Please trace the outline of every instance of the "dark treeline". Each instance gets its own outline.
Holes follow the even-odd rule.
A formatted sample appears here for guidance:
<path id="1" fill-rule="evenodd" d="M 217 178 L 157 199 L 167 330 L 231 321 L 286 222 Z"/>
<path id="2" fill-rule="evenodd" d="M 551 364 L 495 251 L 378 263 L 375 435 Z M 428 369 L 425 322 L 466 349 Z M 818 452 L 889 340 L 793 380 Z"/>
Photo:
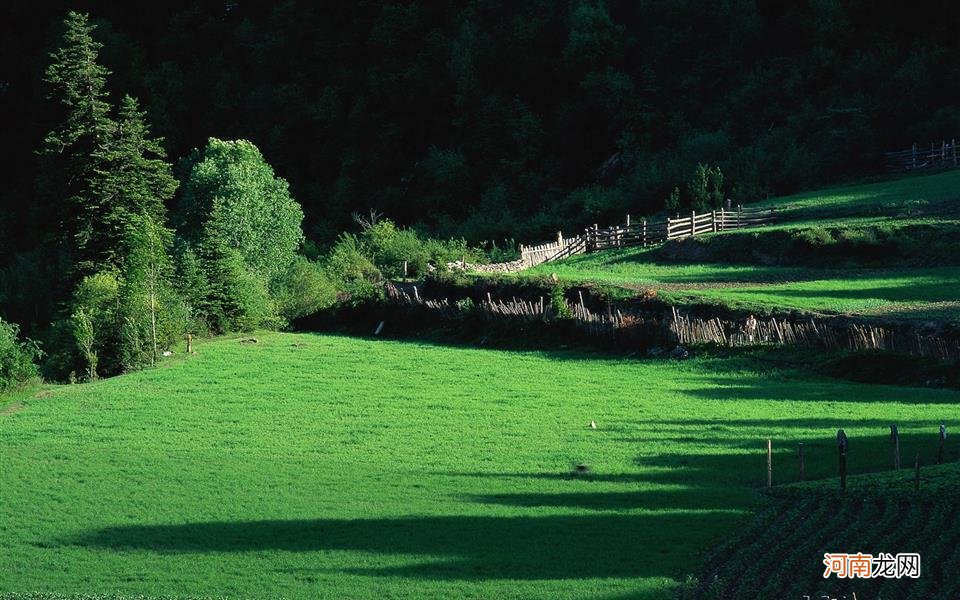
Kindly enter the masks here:
<path id="1" fill-rule="evenodd" d="M 422 245 L 415 235 L 385 222 L 354 237 L 337 235 L 352 227 L 351 214 L 374 210 L 427 236 L 462 238 L 473 244 L 547 238 L 555 231 L 635 214 L 714 203 L 726 195 L 740 202 L 876 172 L 882 151 L 958 132 L 960 10 L 954 3 L 677 1 L 382 2 L 207 2 L 198 0 L 165 3 L 9 2 L 0 7 L 0 159 L 5 168 L 0 225 L 0 313 L 32 333 L 68 316 L 84 277 L 104 275 L 103 264 L 112 265 L 116 286 L 132 280 L 133 251 L 153 244 L 173 288 L 195 269 L 225 273 L 239 264 L 209 242 L 230 237 L 228 229 L 189 211 L 203 204 L 203 165 L 249 160 L 264 172 L 256 186 L 272 186 L 273 169 L 304 214 L 301 252 L 358 275 L 336 286 L 339 292 L 394 269 L 408 256 L 421 270 L 442 255 L 465 253 L 462 243 Z M 110 123 L 87 125 L 118 141 L 89 164 L 50 159 L 51 136 L 64 134 L 64 108 L 50 88 L 51 54 L 63 45 L 64 18 L 70 9 L 87 12 L 105 76 L 102 108 Z M 244 268 L 261 278 L 262 315 L 283 313 L 277 306 L 294 302 L 300 282 L 269 273 L 270 258 L 247 255 Z M 147 177 L 175 179 L 110 217 L 99 214 L 111 185 L 125 191 L 130 183 L 117 175 L 129 161 Z M 246 321 L 210 299 L 211 292 L 184 304 L 192 323 L 198 307 L 206 307 L 205 324 L 215 332 Z M 87 169 L 102 206 L 64 202 L 73 168 Z M 69 252 L 50 250 L 67 237 L 79 244 Z M 156 265 L 139 258 L 141 283 Z M 251 140 L 251 147 L 213 140 Z M 176 172 L 156 162 L 180 163 Z"/>
<path id="2" fill-rule="evenodd" d="M 89 11 L 110 77 L 110 93 L 139 97 L 156 134 L 164 138 L 168 156 L 179 158 L 211 137 L 252 140 L 289 185 L 306 212 L 306 236 L 323 245 L 348 225 L 351 212 L 375 207 L 397 222 L 475 241 L 513 237 L 528 240 L 631 210 L 638 213 L 661 208 L 672 190 L 688 181 L 698 163 L 720 165 L 729 195 L 742 202 L 878 169 L 880 150 L 957 134 L 960 67 L 952 58 L 960 48 L 960 7 L 950 2 L 892 2 L 612 1 L 578 0 L 507 2 L 483 0 L 463 2 L 165 2 L 161 3 L 11 2 L 0 8 L 3 46 L 0 97 L 2 103 L 3 161 L 12 176 L 2 190 L 7 244 L 29 243 L 33 234 L 20 228 L 32 204 L 36 146 L 49 127 L 40 76 L 68 8 Z"/>

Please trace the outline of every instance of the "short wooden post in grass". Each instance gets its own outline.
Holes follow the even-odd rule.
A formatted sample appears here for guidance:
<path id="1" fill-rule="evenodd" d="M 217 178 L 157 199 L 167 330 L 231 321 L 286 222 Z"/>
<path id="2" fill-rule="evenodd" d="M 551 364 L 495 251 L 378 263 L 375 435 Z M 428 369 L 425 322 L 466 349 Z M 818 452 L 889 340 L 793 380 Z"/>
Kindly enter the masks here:
<path id="1" fill-rule="evenodd" d="M 408 276 L 408 261 L 404 259 L 403 264 L 403 276 L 405 280 Z"/>
<path id="2" fill-rule="evenodd" d="M 767 453 L 767 486 L 768 488 L 772 487 L 772 441 L 769 437 L 766 441 Z"/>
<path id="3" fill-rule="evenodd" d="M 896 424 L 890 424 L 890 437 L 893 445 L 894 459 L 894 466 L 895 470 L 899 470 L 901 467 L 901 460 L 898 428 Z"/>
<path id="4" fill-rule="evenodd" d="M 847 454 L 848 442 L 847 437 L 844 431 L 840 429 L 837 434 L 837 438 L 839 453 L 839 468 L 840 484 L 841 490 L 846 490 L 847 466 Z"/>
<path id="5" fill-rule="evenodd" d="M 944 423 L 939 426 L 939 444 L 937 460 L 937 464 L 942 464 L 945 442 L 947 436 L 946 427 Z"/>
<path id="6" fill-rule="evenodd" d="M 187 333 L 186 338 L 186 353 L 188 354 L 192 354 L 193 350 L 192 349 L 192 335 L 191 333 Z"/>
<path id="7" fill-rule="evenodd" d="M 915 490 L 919 491 L 920 487 L 920 462 L 919 451 L 915 457 L 915 473 L 914 480 Z"/>
<path id="8" fill-rule="evenodd" d="M 804 450 L 803 443 L 799 443 L 798 448 L 799 470 L 799 481 L 805 481 L 805 473 Z"/>

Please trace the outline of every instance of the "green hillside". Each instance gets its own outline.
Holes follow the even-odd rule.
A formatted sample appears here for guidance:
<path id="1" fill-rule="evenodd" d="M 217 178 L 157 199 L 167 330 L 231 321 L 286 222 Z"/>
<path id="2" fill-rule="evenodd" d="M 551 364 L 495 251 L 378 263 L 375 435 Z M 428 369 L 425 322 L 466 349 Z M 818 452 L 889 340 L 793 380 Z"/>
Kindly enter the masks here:
<path id="1" fill-rule="evenodd" d="M 955 575 L 960 565 L 960 527 L 957 521 L 954 498 L 960 489 L 960 471 L 955 464 L 922 468 L 921 491 L 914 491 L 913 468 L 879 474 L 850 477 L 845 494 L 836 489 L 836 481 L 801 484 L 775 490 L 750 525 L 713 553 L 700 576 L 699 587 L 690 597 L 743 599 L 764 598 L 819 597 L 825 593 L 831 597 L 890 598 L 904 599 L 951 598 L 960 596 L 960 582 Z M 824 579 L 823 558 L 829 552 L 881 554 L 920 553 L 921 578 Z"/>
<path id="2" fill-rule="evenodd" d="M 819 191 L 766 201 L 761 204 L 779 209 L 779 224 L 672 241 L 661 247 L 609 250 L 576 256 L 523 271 L 518 277 L 542 277 L 554 274 L 567 282 L 611 284 L 629 290 L 652 292 L 674 302 L 705 302 L 752 310 L 798 310 L 821 314 L 844 314 L 958 322 L 960 316 L 960 258 L 956 251 L 960 242 L 960 170 L 943 173 Z"/>
<path id="3" fill-rule="evenodd" d="M 826 477 L 834 471 L 833 434 L 842 426 L 858 447 L 850 472 L 876 471 L 889 463 L 885 426 L 900 422 L 905 453 L 933 448 L 936 423 L 960 408 L 960 392 L 851 384 L 790 371 L 760 372 L 746 358 L 636 361 L 575 352 L 511 352 L 320 335 L 256 334 L 257 343 L 228 337 L 200 345 L 198 356 L 171 358 L 159 368 L 82 385 L 54 386 L 4 401 L 0 417 L 0 541 L 0 592 L 62 592 L 312 598 L 320 597 L 669 598 L 715 543 L 732 535 L 749 517 L 765 478 L 763 439 L 774 438 L 776 484 L 795 480 L 792 456 L 797 442 L 806 443 L 808 477 Z M 588 474 L 570 476 L 577 464 L 588 465 Z"/>

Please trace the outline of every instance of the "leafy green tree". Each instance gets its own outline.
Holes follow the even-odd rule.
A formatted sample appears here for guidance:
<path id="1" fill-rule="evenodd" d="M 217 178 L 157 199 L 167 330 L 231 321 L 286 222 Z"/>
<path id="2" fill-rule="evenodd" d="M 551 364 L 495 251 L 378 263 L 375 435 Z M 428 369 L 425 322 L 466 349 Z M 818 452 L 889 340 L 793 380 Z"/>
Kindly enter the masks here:
<path id="1" fill-rule="evenodd" d="M 115 270 L 104 270 L 84 277 L 77 285 L 71 300 L 72 311 L 69 318 L 74 338 L 87 379 L 94 380 L 102 373 L 113 374 L 119 371 L 119 362 L 120 348 L 116 342 L 120 330 L 119 323 L 121 316 L 119 308 L 120 300 L 120 280 Z"/>
<path id="2" fill-rule="evenodd" d="M 681 207 L 681 196 L 679 187 L 675 187 L 671 192 L 668 197 L 665 203 L 665 208 L 668 212 L 679 211 Z"/>
<path id="3" fill-rule="evenodd" d="M 0 318 L 0 392 L 25 383 L 39 375 L 36 363 L 42 354 L 37 344 L 31 340 L 20 341 L 20 329 L 16 324 L 8 322 Z"/>
<path id="4" fill-rule="evenodd" d="M 692 208 L 697 211 L 707 211 L 713 208 L 719 208 L 723 202 L 723 186 L 724 176 L 719 167 L 713 167 L 700 163 L 696 168 L 692 177 L 688 184 Z"/>
<path id="5" fill-rule="evenodd" d="M 182 196 L 177 219 L 178 230 L 190 241 L 197 242 L 203 237 L 238 252 L 247 266 L 266 282 L 285 271 L 293 260 L 304 237 L 301 227 L 303 212 L 300 206 L 290 195 L 287 182 L 276 175 L 255 145 L 247 141 L 223 141 L 212 137 L 202 152 L 195 152 L 186 160 Z"/>
<path id="6" fill-rule="evenodd" d="M 119 297 L 121 326 L 120 337 L 116 342 L 120 346 L 121 364 L 127 370 L 156 362 L 160 351 L 170 346 L 177 337 L 187 331 L 186 316 L 183 302 L 175 292 L 170 281 L 173 271 L 169 250 L 172 240 L 172 231 L 156 222 L 152 216 L 145 213 L 129 223 L 128 239 L 124 242 L 129 249 L 124 261 Z"/>
<path id="7" fill-rule="evenodd" d="M 328 275 L 318 263 L 313 262 L 299 255 L 278 280 L 274 294 L 277 300 L 278 308 L 281 316 L 288 321 L 313 314 L 319 310 L 333 305 L 337 299 L 336 289 Z"/>

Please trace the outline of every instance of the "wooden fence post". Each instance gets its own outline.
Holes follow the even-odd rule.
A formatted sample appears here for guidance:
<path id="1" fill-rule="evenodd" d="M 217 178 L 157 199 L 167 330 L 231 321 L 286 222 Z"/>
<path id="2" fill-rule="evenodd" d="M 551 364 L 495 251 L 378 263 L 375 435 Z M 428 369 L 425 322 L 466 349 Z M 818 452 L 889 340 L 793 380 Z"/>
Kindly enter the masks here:
<path id="1" fill-rule="evenodd" d="M 691 223 L 691 234 L 690 232 L 691 237 L 695 236 L 696 232 L 695 227 L 695 222 L 696 214 L 695 210 L 691 210 L 690 225 Z"/>
<path id="2" fill-rule="evenodd" d="M 769 437 L 766 441 L 767 443 L 767 486 L 768 488 L 772 487 L 772 441 Z"/>
<path id="3" fill-rule="evenodd" d="M 917 145 L 915 142 L 912 147 L 912 167 L 914 170 L 917 166 Z"/>
<path id="4" fill-rule="evenodd" d="M 947 435 L 946 428 L 945 424 L 940 424 L 939 429 L 939 445 L 937 459 L 937 464 L 942 464 L 943 460 L 943 455 L 945 442 Z"/>
<path id="5" fill-rule="evenodd" d="M 716 215 L 717 211 L 714 209 L 711 213 L 711 219 L 712 229 L 713 233 L 718 231 L 717 226 L 717 222 Z"/>
<path id="6" fill-rule="evenodd" d="M 405 280 L 408 276 L 408 261 L 404 259 L 403 264 L 403 276 Z"/>
<path id="7" fill-rule="evenodd" d="M 805 467 L 804 456 L 803 443 L 799 443 L 798 447 L 799 469 L 799 480 L 804 482 L 805 478 Z"/>
<path id="8" fill-rule="evenodd" d="M 642 224 L 642 239 L 643 247 L 647 247 L 647 223 L 646 219 L 643 219 Z"/>
<path id="9" fill-rule="evenodd" d="M 891 433 L 890 435 L 893 446 L 894 454 L 894 466 L 895 470 L 899 470 L 901 466 L 901 460 L 898 428 L 896 424 L 892 424 L 890 427 Z"/>
<path id="10" fill-rule="evenodd" d="M 738 203 L 737 208 L 737 222 L 736 227 L 738 230 L 741 226 L 741 219 L 742 205 Z"/>
<path id="11" fill-rule="evenodd" d="M 191 354 L 193 353 L 192 346 L 192 335 L 191 333 L 187 333 L 186 338 L 186 352 L 187 354 Z"/>
<path id="12" fill-rule="evenodd" d="M 840 484 L 841 490 L 846 490 L 847 466 L 847 453 L 848 441 L 844 431 L 840 429 L 837 434 L 837 438 L 839 453 L 839 468 Z"/>

